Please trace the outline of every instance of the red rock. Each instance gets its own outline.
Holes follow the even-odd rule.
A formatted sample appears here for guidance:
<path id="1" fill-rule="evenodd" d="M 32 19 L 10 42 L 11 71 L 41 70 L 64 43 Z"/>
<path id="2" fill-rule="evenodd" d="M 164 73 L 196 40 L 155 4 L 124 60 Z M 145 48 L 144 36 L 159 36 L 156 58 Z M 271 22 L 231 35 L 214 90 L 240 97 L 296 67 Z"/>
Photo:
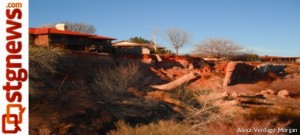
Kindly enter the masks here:
<path id="1" fill-rule="evenodd" d="M 224 87 L 242 82 L 248 82 L 252 80 L 252 76 L 254 72 L 254 66 L 252 66 L 248 64 L 240 62 L 236 62 L 230 61 L 232 62 L 229 62 L 226 69 L 226 73 L 225 78 L 223 84 Z"/>
<path id="2" fill-rule="evenodd" d="M 270 93 L 266 90 L 264 90 L 259 93 L 265 95 L 263 94 L 268 94 Z"/>
<path id="3" fill-rule="evenodd" d="M 233 98 L 238 98 L 239 96 L 239 94 L 235 92 L 231 92 L 233 93 L 230 93 L 230 97 Z"/>
<path id="4" fill-rule="evenodd" d="M 274 95 L 275 94 L 274 90 L 270 89 L 268 89 L 265 91 L 269 93 L 268 94 Z"/>
<path id="5" fill-rule="evenodd" d="M 285 98 L 289 97 L 289 92 L 285 89 L 280 91 L 279 91 L 277 95 L 280 97 Z"/>

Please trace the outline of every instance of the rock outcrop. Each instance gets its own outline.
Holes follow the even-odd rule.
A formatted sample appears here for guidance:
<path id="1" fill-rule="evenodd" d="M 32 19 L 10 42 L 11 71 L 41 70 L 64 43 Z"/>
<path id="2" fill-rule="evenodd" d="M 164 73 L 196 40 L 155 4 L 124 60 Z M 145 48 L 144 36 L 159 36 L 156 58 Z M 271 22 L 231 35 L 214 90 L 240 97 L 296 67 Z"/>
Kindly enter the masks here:
<path id="1" fill-rule="evenodd" d="M 272 72 L 270 71 L 275 72 L 279 72 L 284 71 L 284 70 L 286 66 L 285 64 L 272 64 L 268 63 L 266 64 L 262 64 L 257 66 L 256 69 L 259 73 L 263 73 Z"/>
<path id="2" fill-rule="evenodd" d="M 239 82 L 244 82 L 251 81 L 252 79 L 253 74 L 255 69 L 255 67 L 245 63 L 240 62 L 236 62 L 230 61 L 232 62 L 229 62 L 226 69 L 226 73 L 225 78 L 223 84 L 224 87 L 230 85 L 235 84 Z"/>
<path id="3" fill-rule="evenodd" d="M 289 92 L 285 89 L 280 91 L 279 91 L 277 95 L 282 98 L 286 98 L 289 97 Z"/>
<path id="4" fill-rule="evenodd" d="M 254 80 L 260 79 L 268 77 L 268 73 L 272 72 L 273 73 L 278 73 L 284 71 L 284 69 L 286 66 L 287 65 L 277 64 L 263 64 L 256 66 L 254 66 L 250 64 L 241 62 L 236 62 L 232 61 L 227 64 L 225 78 L 223 84 L 224 87 L 227 86 L 239 83 L 243 83 L 244 82 L 248 83 Z"/>

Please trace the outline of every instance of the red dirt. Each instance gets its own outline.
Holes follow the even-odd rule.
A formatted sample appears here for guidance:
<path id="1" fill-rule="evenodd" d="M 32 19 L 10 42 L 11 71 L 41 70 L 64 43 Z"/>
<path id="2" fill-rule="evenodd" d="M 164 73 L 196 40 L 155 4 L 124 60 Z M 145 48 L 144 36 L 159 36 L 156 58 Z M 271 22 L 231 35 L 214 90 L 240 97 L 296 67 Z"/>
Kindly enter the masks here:
<path id="1" fill-rule="evenodd" d="M 129 99 L 122 101 L 128 101 L 114 104 L 108 107 L 102 106 L 95 102 L 98 97 L 95 97 L 96 93 L 89 93 L 88 87 L 84 87 L 85 85 L 89 85 L 89 77 L 94 75 L 100 64 L 104 64 L 117 63 L 121 61 L 132 60 L 142 61 L 143 60 L 151 60 L 151 64 L 146 64 L 142 67 L 147 69 L 151 75 L 157 77 L 155 83 L 159 82 L 160 83 L 173 81 L 192 71 L 198 73 L 201 77 L 186 84 L 188 89 L 225 91 L 224 90 L 238 92 L 236 93 L 249 95 L 268 89 L 273 89 L 276 93 L 282 89 L 287 89 L 291 94 L 293 98 L 300 95 L 300 81 L 299 66 L 289 65 L 289 70 L 288 74 L 284 76 L 280 76 L 271 73 L 267 76 L 268 80 L 259 80 L 252 82 L 230 86 L 223 88 L 222 85 L 226 71 L 227 62 L 222 62 L 217 64 L 213 67 L 210 67 L 207 62 L 200 58 L 187 56 L 162 56 L 163 61 L 159 63 L 154 55 L 143 55 L 133 56 L 129 55 L 103 56 L 94 55 L 90 56 L 85 54 L 76 54 L 74 59 L 78 63 L 69 63 L 72 67 L 64 67 L 63 72 L 73 73 L 68 78 L 67 82 L 64 86 L 65 91 L 57 91 L 45 99 L 36 99 L 34 106 L 31 110 L 36 112 L 32 112 L 30 117 L 31 121 L 31 129 L 33 133 L 41 133 L 38 128 L 43 124 L 45 130 L 51 130 L 60 131 L 60 133 L 72 133 L 72 130 L 76 131 L 75 127 L 80 127 L 87 130 L 89 129 L 88 125 L 92 125 L 97 130 L 103 129 L 102 125 L 106 122 L 111 122 L 113 118 L 107 108 L 112 108 L 111 111 L 119 112 L 123 115 L 128 115 L 131 119 L 135 114 L 140 115 L 149 113 L 149 117 L 153 117 L 158 115 L 163 109 L 164 113 L 168 111 L 167 107 L 162 106 L 160 102 L 151 100 L 147 98 L 143 99 L 147 92 L 140 92 L 135 88 L 129 88 L 125 90 L 132 94 Z M 57 103 L 53 107 L 59 110 L 51 110 L 49 121 L 53 121 L 49 124 L 40 120 L 44 116 L 40 116 L 41 112 L 40 110 L 33 110 L 43 105 L 48 105 L 53 103 Z M 62 93 L 67 97 L 59 99 L 55 102 L 51 98 Z M 80 90 L 76 89 L 71 85 L 80 83 L 84 84 Z M 38 104 L 39 100 L 44 100 L 49 102 L 46 104 Z M 139 122 L 142 117 L 143 118 L 148 119 L 145 117 L 139 116 L 134 119 Z M 51 127 L 54 125 L 62 121 L 65 121 L 59 125 L 61 126 Z M 163 95 L 163 99 L 167 99 L 173 103 L 167 96 Z M 60 83 L 64 76 L 63 76 L 55 83 Z M 251 62 L 252 65 L 257 65 L 260 63 L 255 62 Z M 63 115 L 63 118 L 57 117 L 57 114 Z M 89 61 L 87 60 L 97 60 L 95 61 Z M 293 101 L 298 99 L 290 99 Z M 72 119 L 80 119 L 77 121 Z M 74 104 L 69 104 L 70 101 Z M 157 106 L 162 107 L 157 109 Z M 87 125 L 84 123 L 90 123 Z M 60 109 L 57 104 L 61 107 Z M 79 118 L 84 117 L 84 119 Z"/>

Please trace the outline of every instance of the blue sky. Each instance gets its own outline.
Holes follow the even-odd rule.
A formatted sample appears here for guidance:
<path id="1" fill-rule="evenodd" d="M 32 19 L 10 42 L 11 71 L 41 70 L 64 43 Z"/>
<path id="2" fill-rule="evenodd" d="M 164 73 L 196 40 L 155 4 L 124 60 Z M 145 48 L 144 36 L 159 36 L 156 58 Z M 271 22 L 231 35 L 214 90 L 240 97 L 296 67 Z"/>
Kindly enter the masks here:
<path id="1" fill-rule="evenodd" d="M 234 41 L 240 45 L 261 55 L 299 56 L 300 56 L 300 0 L 71 0 L 49 0 L 45 1 L 39 0 L 30 0 L 29 19 L 29 23 L 31 27 L 37 27 L 44 24 L 54 23 L 63 21 L 74 22 L 80 22 L 93 25 L 96 27 L 98 35 L 103 35 L 113 37 L 119 40 L 126 40 L 131 37 L 138 36 L 148 39 L 152 38 L 151 34 L 153 29 L 156 29 L 158 33 L 157 38 L 158 43 L 172 50 L 173 48 L 164 36 L 165 30 L 169 28 L 179 28 L 190 33 L 191 39 L 189 43 L 179 50 L 181 54 L 193 52 L 194 45 L 206 39 L 213 38 L 225 38 Z"/>

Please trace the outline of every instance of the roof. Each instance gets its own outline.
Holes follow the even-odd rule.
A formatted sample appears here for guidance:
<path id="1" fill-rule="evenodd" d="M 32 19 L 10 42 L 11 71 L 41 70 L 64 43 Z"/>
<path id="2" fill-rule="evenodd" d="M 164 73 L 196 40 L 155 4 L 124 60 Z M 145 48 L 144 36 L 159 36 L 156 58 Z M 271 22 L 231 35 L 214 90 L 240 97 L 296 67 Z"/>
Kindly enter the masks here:
<path id="1" fill-rule="evenodd" d="M 53 28 L 29 28 L 29 33 L 34 35 L 49 34 L 56 34 L 69 35 L 84 36 L 92 36 L 94 35 L 79 32 L 67 31 L 60 30 Z"/>
<path id="2" fill-rule="evenodd" d="M 83 33 L 81 32 L 77 32 L 60 30 L 53 28 L 29 28 L 29 34 L 35 35 L 52 34 L 68 35 L 79 36 L 84 36 L 89 38 L 100 39 L 116 40 L 117 39 L 113 38 L 102 36 L 95 35 Z"/>
<path id="3" fill-rule="evenodd" d="M 119 41 L 111 44 L 113 45 L 111 46 L 116 47 L 134 47 L 132 46 L 137 47 L 141 47 L 154 48 L 154 45 L 153 44 L 143 43 L 137 43 L 126 41 Z M 157 47 L 158 48 L 165 48 L 158 45 L 157 46 Z"/>
<path id="4" fill-rule="evenodd" d="M 114 38 L 112 38 L 104 36 L 99 36 L 95 35 L 87 38 L 94 39 L 106 39 L 117 40 Z"/>
<path id="5" fill-rule="evenodd" d="M 37 28 L 29 28 L 29 34 L 35 34 L 35 32 Z"/>
<path id="6" fill-rule="evenodd" d="M 280 56 L 260 56 L 260 58 L 287 58 L 296 59 L 300 58 L 300 57 L 294 57 Z"/>

